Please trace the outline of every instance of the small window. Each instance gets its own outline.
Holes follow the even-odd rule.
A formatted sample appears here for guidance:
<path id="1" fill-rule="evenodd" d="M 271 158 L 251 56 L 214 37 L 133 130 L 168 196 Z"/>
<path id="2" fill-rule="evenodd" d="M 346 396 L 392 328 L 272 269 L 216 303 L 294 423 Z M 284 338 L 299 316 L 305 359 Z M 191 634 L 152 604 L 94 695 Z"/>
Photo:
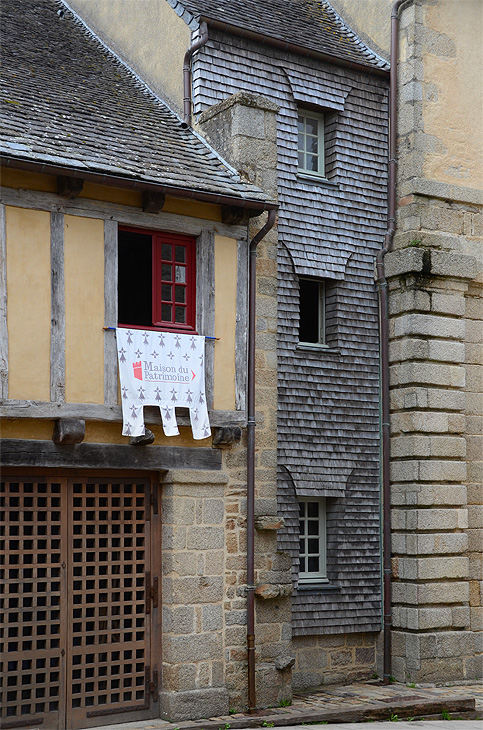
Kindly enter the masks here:
<path id="1" fill-rule="evenodd" d="M 299 343 L 326 346 L 325 303 L 325 282 L 312 279 L 299 279 L 300 306 L 299 337 Z"/>
<path id="2" fill-rule="evenodd" d="M 320 114 L 299 110 L 298 119 L 298 169 L 301 174 L 320 177 L 325 177 L 324 146 L 324 116 Z"/>
<path id="3" fill-rule="evenodd" d="M 299 500 L 299 537 L 300 541 L 299 554 L 299 582 L 308 583 L 327 582 L 326 555 L 326 506 L 324 498 L 316 500 L 308 498 Z"/>
<path id="4" fill-rule="evenodd" d="M 196 281 L 195 260 L 195 238 L 167 233 L 150 232 L 136 229 L 120 229 L 118 239 L 118 321 L 121 326 L 154 328 L 167 331 L 195 332 L 195 285 Z"/>

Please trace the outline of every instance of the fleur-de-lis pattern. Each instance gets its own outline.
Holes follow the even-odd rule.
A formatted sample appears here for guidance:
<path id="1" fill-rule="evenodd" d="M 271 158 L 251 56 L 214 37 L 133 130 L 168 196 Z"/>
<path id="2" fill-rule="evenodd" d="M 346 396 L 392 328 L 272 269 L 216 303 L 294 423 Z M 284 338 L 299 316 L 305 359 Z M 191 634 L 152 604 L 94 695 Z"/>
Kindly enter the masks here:
<path id="1" fill-rule="evenodd" d="M 147 405 L 157 405 L 160 409 L 164 433 L 168 436 L 179 434 L 176 419 L 176 406 L 189 408 L 191 425 L 194 439 L 203 439 L 211 436 L 205 393 L 204 358 L 205 340 L 203 336 L 183 335 L 145 330 L 132 330 L 117 328 L 118 359 L 121 384 L 123 420 L 123 435 L 135 437 L 145 433 L 143 407 Z"/>

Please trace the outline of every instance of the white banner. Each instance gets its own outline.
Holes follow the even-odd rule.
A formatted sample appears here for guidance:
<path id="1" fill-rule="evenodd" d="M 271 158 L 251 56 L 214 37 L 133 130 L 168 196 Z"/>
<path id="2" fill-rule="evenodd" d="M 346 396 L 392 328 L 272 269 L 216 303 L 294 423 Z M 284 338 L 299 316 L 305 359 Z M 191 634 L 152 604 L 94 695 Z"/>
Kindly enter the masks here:
<path id="1" fill-rule="evenodd" d="M 176 406 L 189 408 L 191 425 L 194 439 L 204 439 L 211 435 L 205 392 L 204 360 L 205 356 L 205 340 L 203 336 L 134 329 L 116 328 L 123 417 L 123 435 L 135 437 L 145 434 L 143 405 L 159 405 L 165 436 L 179 435 L 175 412 Z"/>

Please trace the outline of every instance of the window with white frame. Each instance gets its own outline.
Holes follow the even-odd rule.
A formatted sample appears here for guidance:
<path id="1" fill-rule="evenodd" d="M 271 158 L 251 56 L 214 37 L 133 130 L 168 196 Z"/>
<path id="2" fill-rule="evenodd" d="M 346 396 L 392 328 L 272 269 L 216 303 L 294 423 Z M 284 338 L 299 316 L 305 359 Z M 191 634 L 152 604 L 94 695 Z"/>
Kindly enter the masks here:
<path id="1" fill-rule="evenodd" d="M 299 278 L 299 294 L 300 298 L 299 313 L 299 343 L 304 344 L 326 346 L 326 313 L 325 309 L 326 289 L 325 282 L 320 280 Z"/>
<path id="2" fill-rule="evenodd" d="M 299 108 L 298 117 L 298 168 L 299 174 L 325 178 L 324 143 L 324 115 Z"/>
<path id="3" fill-rule="evenodd" d="M 317 583 L 328 582 L 326 562 L 326 503 L 325 498 L 316 499 L 308 498 L 299 498 L 299 537 L 300 541 L 299 554 L 299 583 Z"/>

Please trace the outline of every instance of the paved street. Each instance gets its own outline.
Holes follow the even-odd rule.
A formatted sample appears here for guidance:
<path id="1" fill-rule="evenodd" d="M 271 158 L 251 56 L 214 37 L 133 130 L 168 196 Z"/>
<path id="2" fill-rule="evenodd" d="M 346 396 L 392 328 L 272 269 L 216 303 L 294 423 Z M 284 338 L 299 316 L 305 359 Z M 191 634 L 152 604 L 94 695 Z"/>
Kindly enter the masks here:
<path id="1" fill-rule="evenodd" d="M 319 727 L 328 724 L 331 730 L 352 730 L 364 728 L 371 724 L 381 730 L 483 730 L 483 686 L 481 682 L 473 682 L 444 686 L 410 686 L 400 683 L 387 685 L 377 682 L 361 682 L 348 685 L 331 685 L 312 692 L 295 694 L 292 706 L 263 709 L 253 715 L 238 713 L 216 718 L 171 723 L 158 719 L 109 726 L 109 730 L 255 730 L 267 728 L 282 728 L 286 730 L 308 730 L 308 725 Z M 406 719 L 419 716 L 432 717 L 436 719 L 416 720 Z M 442 719 L 442 713 L 451 719 Z"/>

